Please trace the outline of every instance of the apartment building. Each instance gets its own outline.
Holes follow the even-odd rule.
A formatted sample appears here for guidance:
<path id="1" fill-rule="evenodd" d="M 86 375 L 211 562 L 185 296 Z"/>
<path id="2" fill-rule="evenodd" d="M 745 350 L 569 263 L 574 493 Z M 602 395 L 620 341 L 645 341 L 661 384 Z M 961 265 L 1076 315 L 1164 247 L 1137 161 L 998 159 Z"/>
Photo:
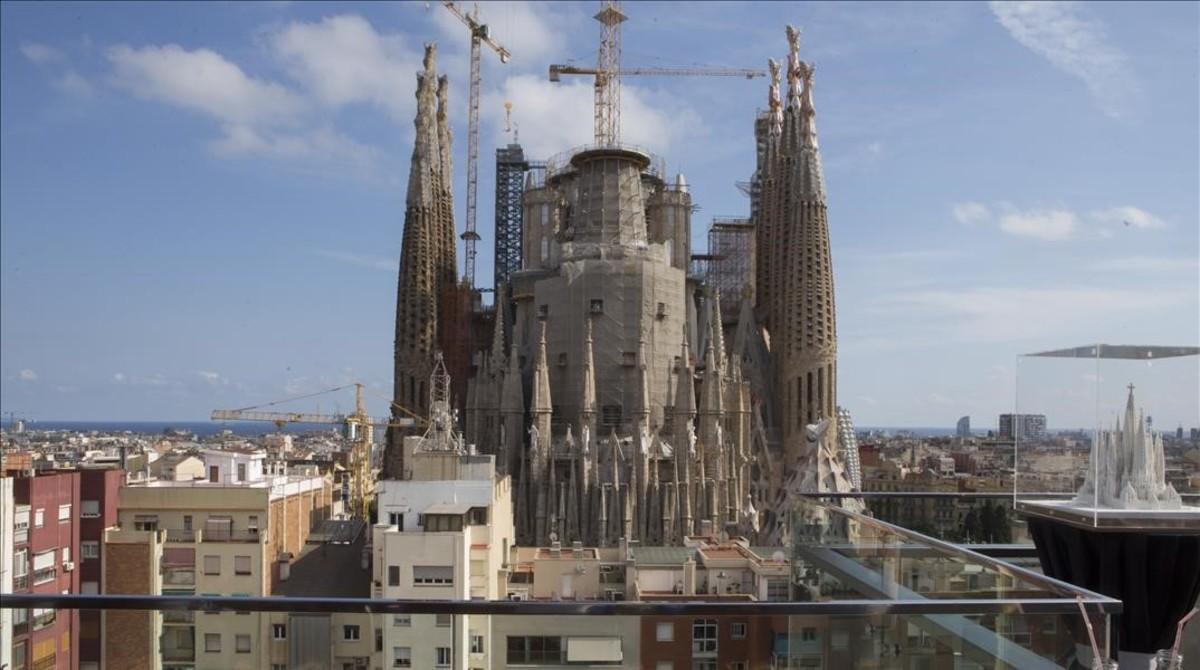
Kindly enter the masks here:
<path id="1" fill-rule="evenodd" d="M 383 627 L 391 617 L 361 613 L 264 613 L 271 634 L 267 638 L 264 670 L 323 670 L 327 668 L 353 670 L 382 667 Z M 272 595 L 288 597 L 371 597 L 370 555 L 366 547 L 366 523 L 360 519 L 323 521 L 309 536 L 301 553 L 287 562 L 280 562 L 280 580 Z"/>
<path id="2" fill-rule="evenodd" d="M 13 593 L 13 570 L 14 548 L 13 538 L 16 522 L 15 516 L 14 483 L 12 477 L 0 477 L 0 592 Z M 12 667 L 12 636 L 13 610 L 0 609 L 0 668 L 7 669 Z"/>
<path id="3" fill-rule="evenodd" d="M 80 473 L 46 471 L 35 475 L 26 474 L 13 479 L 14 517 L 13 550 L 13 593 L 79 593 L 80 575 L 76 568 L 80 550 L 79 541 Z M 79 612 L 66 610 L 32 609 L 13 610 L 12 667 L 16 670 L 45 670 L 56 668 L 73 670 L 79 666 Z"/>
<path id="4" fill-rule="evenodd" d="M 104 570 L 101 588 L 106 593 L 257 596 L 272 595 L 289 575 L 291 562 L 304 554 L 311 531 L 330 516 L 333 492 L 327 478 L 313 475 L 263 475 L 261 454 L 232 452 L 204 458 L 211 477 L 196 481 L 153 480 L 131 484 L 121 489 L 117 506 L 118 528 L 107 531 L 103 548 Z M 213 668 L 271 668 L 271 623 L 268 616 L 255 614 L 157 613 L 144 617 L 106 611 L 101 621 L 106 667 L 146 667 L 173 670 Z"/>
<path id="5" fill-rule="evenodd" d="M 103 580 L 103 555 L 101 550 L 106 530 L 117 525 L 117 505 L 119 491 L 125 482 L 125 471 L 116 469 L 80 469 L 79 552 L 76 563 L 80 581 L 79 592 L 85 594 L 98 594 Z M 79 670 L 99 670 L 102 659 L 100 612 L 95 610 L 79 611 Z"/>
<path id="6" fill-rule="evenodd" d="M 510 478 L 497 474 L 493 455 L 477 455 L 464 449 L 417 449 L 410 453 L 412 479 L 380 481 L 376 487 L 380 522 L 372 532 L 372 572 L 375 596 L 393 599 L 502 599 L 505 567 L 514 536 Z M 475 616 L 414 615 L 393 617 L 383 625 L 382 646 L 386 668 L 453 668 L 457 670 L 494 667 L 496 654 L 493 617 Z"/>
<path id="7" fill-rule="evenodd" d="M 789 563 L 779 548 L 751 547 L 741 539 L 722 541 L 715 538 L 689 537 L 684 547 L 623 545 L 611 548 L 582 547 L 578 542 L 567 548 L 553 542 L 550 547 L 525 547 L 514 549 L 506 591 L 509 598 L 520 600 L 756 601 L 789 599 Z M 496 641 L 503 644 L 504 656 L 493 659 L 493 667 L 502 668 L 535 665 L 546 667 L 630 667 L 666 669 L 767 667 L 788 643 L 788 617 L 675 617 L 671 616 L 568 617 L 498 617 L 494 625 Z"/>

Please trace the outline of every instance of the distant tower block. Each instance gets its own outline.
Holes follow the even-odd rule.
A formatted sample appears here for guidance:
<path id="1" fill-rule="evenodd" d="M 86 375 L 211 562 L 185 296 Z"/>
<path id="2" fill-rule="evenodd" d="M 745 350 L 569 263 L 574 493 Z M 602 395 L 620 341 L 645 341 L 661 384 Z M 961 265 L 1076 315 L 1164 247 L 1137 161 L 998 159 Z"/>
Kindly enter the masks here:
<path id="1" fill-rule="evenodd" d="M 971 436 L 970 420 L 970 416 L 963 416 L 958 421 L 956 427 L 956 436 L 960 438 L 967 438 Z"/>
<path id="2" fill-rule="evenodd" d="M 504 147 L 498 148 L 496 152 L 495 248 L 494 259 L 494 286 L 497 291 L 507 284 L 512 274 L 521 269 L 522 239 L 522 198 L 526 177 L 531 165 L 525 158 L 521 145 L 512 143 Z"/>

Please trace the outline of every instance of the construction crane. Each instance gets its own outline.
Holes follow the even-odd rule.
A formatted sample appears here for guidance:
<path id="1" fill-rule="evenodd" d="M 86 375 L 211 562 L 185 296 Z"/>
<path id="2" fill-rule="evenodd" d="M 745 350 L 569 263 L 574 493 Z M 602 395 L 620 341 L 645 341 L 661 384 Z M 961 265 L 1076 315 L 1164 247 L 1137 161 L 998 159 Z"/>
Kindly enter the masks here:
<path id="1" fill-rule="evenodd" d="M 365 520 L 369 518 L 369 492 L 373 487 L 371 472 L 370 455 L 374 427 L 411 427 L 426 421 L 417 417 L 390 420 L 370 417 L 367 413 L 364 398 L 364 384 L 355 383 L 355 411 L 350 415 L 294 412 L 263 411 L 258 408 L 275 405 L 297 399 L 282 400 L 244 408 L 212 411 L 211 419 L 215 421 L 270 421 L 280 428 L 289 423 L 337 424 L 344 426 L 348 437 L 352 440 L 350 467 L 352 482 L 351 509 L 354 516 Z M 345 385 L 304 397 L 343 390 L 351 386 Z"/>
<path id="2" fill-rule="evenodd" d="M 460 238 L 464 240 L 465 254 L 465 279 L 469 286 L 474 287 L 475 272 L 476 243 L 480 238 L 476 230 L 479 133 L 479 112 L 481 56 L 481 44 L 486 44 L 497 53 L 501 63 L 507 63 L 511 56 L 508 50 L 491 38 L 488 26 L 479 21 L 479 12 L 477 3 L 470 14 L 464 13 L 452 0 L 443 0 L 443 5 L 470 29 L 470 68 L 469 91 L 467 183 L 467 200 L 464 231 Z"/>
<path id="3" fill-rule="evenodd" d="M 766 76 L 766 71 L 748 68 L 691 67 L 645 67 L 621 68 L 620 63 L 622 50 L 621 43 L 621 24 L 629 18 L 622 12 L 620 0 L 603 0 L 600 12 L 593 17 L 601 24 L 601 36 L 596 69 L 559 64 L 551 65 L 549 69 L 549 81 L 558 82 L 561 75 L 594 75 L 594 142 L 599 145 L 620 144 L 621 85 L 621 76 L 719 76 L 753 78 Z"/>
<path id="4" fill-rule="evenodd" d="M 743 77 L 747 79 L 752 79 L 766 76 L 767 72 L 762 70 L 750 68 L 690 67 L 631 67 L 618 69 L 618 76 L 712 76 Z M 560 75 L 594 75 L 598 73 L 598 69 L 586 68 L 563 64 L 551 64 L 549 68 L 549 80 L 553 82 L 560 82 Z"/>

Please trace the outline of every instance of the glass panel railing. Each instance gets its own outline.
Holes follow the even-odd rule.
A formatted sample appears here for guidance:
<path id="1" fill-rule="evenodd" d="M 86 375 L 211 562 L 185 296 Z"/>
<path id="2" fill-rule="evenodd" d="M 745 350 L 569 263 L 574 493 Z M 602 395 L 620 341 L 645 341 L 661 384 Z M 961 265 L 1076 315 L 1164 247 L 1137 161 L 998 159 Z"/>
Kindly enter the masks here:
<path id="1" fill-rule="evenodd" d="M 1089 667 L 1093 648 L 1102 657 L 1109 655 L 1109 618 L 1122 610 L 1120 602 L 1049 578 L 1003 557 L 987 555 L 869 517 L 861 500 L 841 501 L 854 510 L 802 498 L 787 511 L 785 536 L 774 546 L 752 546 L 741 539 L 689 538 L 685 547 L 605 547 L 602 560 L 585 560 L 593 554 L 585 550 L 530 552 L 521 572 L 462 564 L 512 600 L 429 600 L 369 598 L 373 562 L 377 553 L 357 545 L 330 545 L 312 550 L 311 557 L 344 552 L 359 572 L 343 574 L 309 569 L 305 559 L 296 560 L 272 596 L 203 593 L 220 583 L 195 571 L 191 547 L 165 546 L 157 568 L 146 581 L 156 592 L 145 595 L 0 594 L 0 607 L 14 609 L 15 643 L 28 658 L 45 661 L 52 648 L 30 646 L 34 633 L 59 639 L 78 620 L 69 611 L 82 609 L 99 622 L 99 638 L 127 642 L 83 648 L 79 659 L 106 667 L 198 668 L 353 667 L 388 668 L 626 667 L 633 668 L 1048 668 Z M 393 587 L 391 570 L 378 572 L 380 594 Z M 1013 554 L 1011 545 L 988 545 L 999 554 Z"/>
<path id="2" fill-rule="evenodd" d="M 1024 515 L 1014 509 L 1011 492 L 987 492 L 868 491 L 849 494 L 811 494 L 811 498 L 830 504 L 852 497 L 862 502 L 866 514 L 885 522 L 900 526 L 937 539 L 966 545 L 1011 545 L 1027 547 L 1030 555 L 1034 552 L 1033 544 Z M 1043 491 L 1022 493 L 1022 500 L 1062 499 L 1063 493 Z M 1180 493 L 1181 498 L 1187 505 L 1200 505 L 1200 494 Z M 1011 557 L 1011 550 L 1005 557 Z"/>
<path id="3" fill-rule="evenodd" d="M 208 601 L 206 613 L 181 618 L 185 610 L 126 609 L 128 600 L 98 611 L 103 638 L 125 640 L 124 644 L 99 647 L 97 658 L 80 659 L 109 666 L 166 669 L 320 667 L 491 669 L 536 667 L 645 668 L 775 670 L 790 668 L 901 670 L 926 667 L 1046 669 L 1088 666 L 1086 625 L 1074 603 L 1059 604 L 1063 611 L 1021 611 L 1021 607 L 986 603 L 959 603 L 920 613 L 859 603 L 822 613 L 820 603 L 768 603 L 767 613 L 753 603 L 452 603 L 469 611 L 452 615 L 430 611 L 439 603 L 374 602 L 379 611 L 365 611 L 355 604 L 306 601 L 295 603 L 297 610 L 235 612 Z M 1100 648 L 1106 648 L 1106 614 L 1089 616 Z M 502 605 L 504 614 L 487 610 L 490 604 Z M 406 604 L 403 614 L 385 611 Z M 65 620 L 68 610 L 50 610 Z M 259 599 L 249 607 L 266 606 Z"/>

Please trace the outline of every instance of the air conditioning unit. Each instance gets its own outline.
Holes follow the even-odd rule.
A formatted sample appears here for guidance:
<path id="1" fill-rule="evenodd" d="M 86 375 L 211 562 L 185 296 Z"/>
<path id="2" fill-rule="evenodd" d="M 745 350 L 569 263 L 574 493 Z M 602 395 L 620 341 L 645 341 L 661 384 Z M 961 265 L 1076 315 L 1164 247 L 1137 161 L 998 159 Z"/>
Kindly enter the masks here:
<path id="1" fill-rule="evenodd" d="M 64 572 L 69 572 L 73 570 L 75 566 L 73 561 L 65 561 L 61 564 Z"/>
<path id="2" fill-rule="evenodd" d="M 625 592 L 621 590 L 610 590 L 606 592 L 606 599 L 610 601 L 625 601 Z"/>
<path id="3" fill-rule="evenodd" d="M 528 594 L 525 592 L 509 592 L 507 595 L 508 600 L 513 601 L 528 601 Z"/>

